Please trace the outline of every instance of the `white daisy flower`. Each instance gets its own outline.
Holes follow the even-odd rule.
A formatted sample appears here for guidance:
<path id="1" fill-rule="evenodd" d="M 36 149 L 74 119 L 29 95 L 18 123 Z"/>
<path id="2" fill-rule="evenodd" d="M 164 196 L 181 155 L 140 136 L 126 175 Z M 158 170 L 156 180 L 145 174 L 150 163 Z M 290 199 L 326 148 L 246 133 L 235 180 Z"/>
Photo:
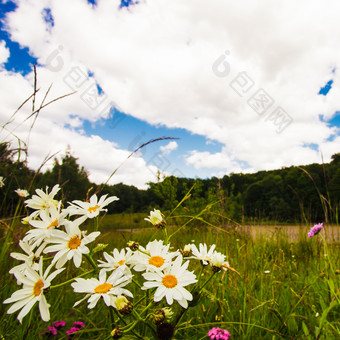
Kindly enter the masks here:
<path id="1" fill-rule="evenodd" d="M 10 303 L 15 303 L 8 309 L 7 313 L 10 314 L 15 312 L 21 309 L 21 310 L 17 317 L 20 323 L 21 323 L 23 317 L 29 312 L 36 302 L 39 302 L 39 309 L 42 320 L 46 322 L 50 320 L 50 316 L 49 309 L 50 305 L 48 304 L 44 295 L 44 290 L 48 288 L 51 282 L 58 274 L 64 270 L 64 268 L 57 270 L 49 275 L 52 265 L 49 266 L 43 274 L 43 259 L 41 256 L 39 263 L 39 268 L 38 272 L 27 265 L 23 275 L 21 272 L 16 274 L 17 279 L 23 284 L 23 288 L 13 293 L 12 296 L 4 301 L 5 304 Z"/>
<path id="2" fill-rule="evenodd" d="M 89 243 L 94 241 L 96 237 L 100 236 L 100 232 L 93 232 L 83 238 L 83 234 L 79 228 L 77 220 L 72 222 L 68 220 L 65 224 L 65 228 L 66 232 L 59 230 L 53 230 L 52 235 L 49 242 L 54 244 L 49 246 L 44 249 L 44 253 L 57 252 L 53 258 L 52 263 L 56 263 L 56 268 L 60 268 L 69 260 L 73 259 L 74 264 L 77 268 L 81 265 L 82 259 L 82 254 L 88 254 L 90 251 L 86 245 Z"/>
<path id="3" fill-rule="evenodd" d="M 83 221 L 87 218 L 93 218 L 99 215 L 99 212 L 103 211 L 107 211 L 107 209 L 102 209 L 109 204 L 114 201 L 119 200 L 119 198 L 115 196 L 110 197 L 106 198 L 107 194 L 103 196 L 102 195 L 98 202 L 97 194 L 93 194 L 90 198 L 89 202 L 85 202 L 77 200 L 74 200 L 67 209 L 68 212 L 70 216 L 75 215 L 83 215 Z"/>
<path id="4" fill-rule="evenodd" d="M 211 259 L 210 263 L 212 267 L 221 268 L 222 268 L 225 262 L 225 257 L 227 257 L 223 254 L 218 252 L 214 252 L 211 258 Z"/>
<path id="5" fill-rule="evenodd" d="M 35 228 L 30 230 L 29 230 L 24 238 L 24 241 L 29 241 L 34 246 L 38 246 L 44 241 L 49 242 L 50 237 L 53 230 L 58 227 L 66 223 L 65 217 L 66 213 L 65 209 L 61 211 L 63 212 L 59 212 L 60 208 L 60 204 L 58 204 L 58 207 L 52 206 L 47 210 L 40 210 L 39 216 L 41 220 L 35 219 L 29 219 L 29 224 Z"/>
<path id="6" fill-rule="evenodd" d="M 160 226 L 164 224 L 165 224 L 164 217 L 164 215 L 158 210 L 154 209 L 154 211 L 150 211 L 150 214 L 148 218 L 144 218 L 144 220 L 148 221 L 154 225 L 155 226 Z"/>
<path id="7" fill-rule="evenodd" d="M 129 290 L 122 288 L 131 282 L 132 275 L 125 275 L 125 271 L 118 268 L 106 279 L 106 272 L 102 271 L 99 274 L 99 280 L 94 278 L 89 279 L 77 278 L 74 280 L 77 281 L 71 284 L 71 285 L 76 293 L 88 293 L 84 298 L 77 302 L 73 305 L 76 306 L 81 302 L 89 297 L 88 301 L 89 303 L 88 308 L 90 309 L 94 308 L 101 296 L 107 306 L 116 306 L 115 302 L 118 295 L 125 295 L 131 297 L 133 297 L 132 293 Z"/>
<path id="8" fill-rule="evenodd" d="M 39 214 L 39 210 L 43 210 L 44 210 L 48 211 L 52 206 L 57 207 L 57 206 L 59 202 L 58 201 L 54 199 L 54 197 L 60 189 L 58 184 L 52 188 L 52 189 L 50 193 L 48 193 L 48 188 L 47 186 L 45 192 L 40 189 L 36 190 L 37 195 L 33 195 L 32 198 L 25 201 L 27 207 L 37 210 L 38 210 L 32 214 L 30 214 L 36 216 Z"/>
<path id="9" fill-rule="evenodd" d="M 196 246 L 197 245 L 192 244 L 191 247 L 191 251 L 193 256 L 187 258 L 190 259 L 196 259 L 201 260 L 203 265 L 207 265 L 211 260 L 216 246 L 214 245 L 212 245 L 208 252 L 207 245 L 205 244 L 201 244 L 200 242 L 199 247 L 199 251 Z"/>
<path id="10" fill-rule="evenodd" d="M 169 252 L 170 244 L 164 245 L 162 240 L 159 241 L 155 240 L 148 243 L 144 252 L 137 251 L 131 259 L 130 262 L 134 267 L 133 269 L 136 271 L 149 271 L 162 270 L 171 263 L 172 259 L 180 253 L 178 252 Z M 140 249 L 144 249 L 141 246 Z"/>
<path id="11" fill-rule="evenodd" d="M 20 240 L 19 243 L 20 248 L 26 253 L 26 255 L 21 253 L 12 252 L 10 255 L 11 257 L 20 261 L 21 261 L 25 262 L 12 268 L 9 272 L 10 274 L 14 274 L 16 277 L 16 273 L 20 273 L 24 272 L 27 266 L 27 265 L 33 269 L 34 270 L 38 270 L 38 264 L 34 262 L 35 259 L 39 257 L 42 250 L 42 246 L 35 252 L 33 252 L 34 246 L 33 246 L 22 240 Z"/>
<path id="12" fill-rule="evenodd" d="M 154 302 L 159 302 L 165 295 L 168 306 L 173 304 L 173 300 L 177 300 L 180 305 L 184 308 L 188 308 L 188 301 L 192 301 L 193 298 L 191 293 L 183 287 L 197 282 L 195 274 L 187 270 L 190 261 L 186 261 L 183 265 L 182 263 L 183 259 L 181 254 L 171 263 L 171 265 L 165 268 L 164 271 L 159 271 L 152 273 L 151 272 L 143 274 L 144 279 L 147 280 L 143 285 L 142 289 L 144 290 L 152 288 L 157 288 L 154 295 Z"/>
<path id="13" fill-rule="evenodd" d="M 118 267 L 122 267 L 125 271 L 127 275 L 131 275 L 131 272 L 128 266 L 130 263 L 131 258 L 133 254 L 131 250 L 127 248 L 128 249 L 122 249 L 119 253 L 118 249 L 114 249 L 112 253 L 113 257 L 106 252 L 103 253 L 104 257 L 106 261 L 98 260 L 100 264 L 97 266 L 103 268 L 102 270 L 106 271 L 111 271 L 117 269 Z"/>
<path id="14" fill-rule="evenodd" d="M 29 196 L 29 194 L 27 190 L 21 189 L 16 189 L 15 191 L 19 196 L 24 198 L 28 196 Z"/>

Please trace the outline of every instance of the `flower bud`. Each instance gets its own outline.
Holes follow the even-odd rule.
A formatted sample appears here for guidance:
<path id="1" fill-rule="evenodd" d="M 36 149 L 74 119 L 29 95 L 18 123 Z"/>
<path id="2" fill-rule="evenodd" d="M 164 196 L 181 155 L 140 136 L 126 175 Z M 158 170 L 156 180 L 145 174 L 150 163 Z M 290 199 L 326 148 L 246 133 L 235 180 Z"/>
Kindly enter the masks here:
<path id="1" fill-rule="evenodd" d="M 215 252 L 212 257 L 210 263 L 214 272 L 219 272 L 222 268 L 222 267 L 225 262 L 225 255 L 221 254 L 222 253 Z"/>
<path id="2" fill-rule="evenodd" d="M 158 210 L 154 209 L 154 211 L 150 211 L 150 213 L 149 217 L 144 219 L 144 220 L 148 221 L 154 225 L 155 226 L 162 229 L 165 228 L 166 223 L 164 219 L 164 215 Z"/>
<path id="3" fill-rule="evenodd" d="M 119 326 L 117 326 L 111 331 L 111 335 L 113 339 L 118 339 L 122 337 L 122 335 L 123 335 L 121 330 Z"/>
<path id="4" fill-rule="evenodd" d="M 173 313 L 174 312 L 170 309 L 172 308 L 165 307 L 156 311 L 154 315 L 153 320 L 156 325 L 158 325 L 164 321 L 165 319 L 169 319 L 172 317 Z"/>
<path id="5" fill-rule="evenodd" d="M 189 256 L 191 252 L 191 246 L 192 245 L 188 244 L 186 245 L 185 245 L 182 251 L 182 255 L 185 256 Z"/>
<path id="6" fill-rule="evenodd" d="M 102 251 L 109 245 L 107 244 L 98 243 L 94 249 L 92 250 L 92 254 L 96 253 L 100 251 Z"/>
<path id="7" fill-rule="evenodd" d="M 120 295 L 116 298 L 115 303 L 116 307 L 118 311 L 122 314 L 126 315 L 131 313 L 133 308 L 133 305 L 125 296 L 121 295 Z"/>
<path id="8" fill-rule="evenodd" d="M 171 319 L 172 315 L 173 315 L 173 311 L 170 309 L 172 308 L 166 307 L 162 308 L 161 310 L 163 313 L 166 319 Z"/>
<path id="9" fill-rule="evenodd" d="M 139 249 L 139 243 L 134 241 L 129 241 L 127 244 L 128 247 L 133 251 L 135 251 Z"/>
<path id="10" fill-rule="evenodd" d="M 164 314 L 158 311 L 153 315 L 153 322 L 157 325 L 161 324 L 164 320 L 165 318 Z"/>

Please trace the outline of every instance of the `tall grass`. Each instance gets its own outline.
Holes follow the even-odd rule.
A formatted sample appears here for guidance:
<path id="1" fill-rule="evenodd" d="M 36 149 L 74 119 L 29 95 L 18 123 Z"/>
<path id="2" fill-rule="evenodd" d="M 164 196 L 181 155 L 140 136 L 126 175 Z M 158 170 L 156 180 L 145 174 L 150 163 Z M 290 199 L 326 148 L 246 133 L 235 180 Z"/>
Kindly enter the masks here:
<path id="1" fill-rule="evenodd" d="M 340 268 L 339 253 L 339 244 L 329 245 L 327 255 L 323 245 L 318 238 L 306 239 L 306 235 L 301 235 L 300 239 L 293 243 L 289 242 L 286 236 L 282 234 L 275 238 L 268 239 L 264 237 L 254 240 L 248 236 L 234 231 L 217 233 L 208 228 L 198 230 L 187 228 L 176 234 L 170 244 L 176 248 L 183 248 L 185 244 L 193 242 L 198 243 L 216 244 L 219 249 L 227 255 L 230 265 L 238 271 L 240 275 L 229 271 L 213 280 L 205 287 L 203 296 L 196 308 L 191 308 L 181 320 L 174 339 L 205 339 L 208 331 L 212 326 L 226 327 L 235 339 L 292 339 L 315 338 L 315 330 L 319 328 L 323 312 L 330 307 L 334 298 L 329 281 L 330 279 L 338 289 L 340 277 L 330 272 L 329 263 L 332 263 L 334 269 Z M 106 328 L 109 322 L 107 309 L 103 304 L 94 310 L 88 310 L 86 304 L 77 308 L 72 307 L 74 301 L 71 286 L 57 292 L 48 296 L 51 306 L 51 320 L 81 320 L 87 324 L 89 328 Z M 0 334 L 6 339 L 43 339 L 41 333 L 47 325 L 40 320 L 38 309 L 33 310 L 31 327 L 27 329 L 20 327 L 14 315 L 6 315 L 7 306 L 0 305 Z M 327 314 L 323 323 L 319 339 L 335 339 L 339 336 L 340 322 L 340 311 L 338 303 Z M 1 300 L 7 298 L 16 286 L 15 279 L 7 274 L 9 269 L 17 262 L 10 258 L 0 267 L 1 281 Z M 102 234 L 99 242 L 108 244 L 107 250 L 126 245 L 126 236 L 123 232 L 112 232 Z M 161 232 L 153 229 L 147 229 L 128 235 L 141 244 L 145 244 L 152 238 L 161 239 Z M 81 339 L 102 339 L 100 333 L 83 333 L 74 337 Z M 11 244 L 11 250 L 15 250 L 17 244 Z M 67 271 L 72 272 L 72 265 L 68 265 Z"/>

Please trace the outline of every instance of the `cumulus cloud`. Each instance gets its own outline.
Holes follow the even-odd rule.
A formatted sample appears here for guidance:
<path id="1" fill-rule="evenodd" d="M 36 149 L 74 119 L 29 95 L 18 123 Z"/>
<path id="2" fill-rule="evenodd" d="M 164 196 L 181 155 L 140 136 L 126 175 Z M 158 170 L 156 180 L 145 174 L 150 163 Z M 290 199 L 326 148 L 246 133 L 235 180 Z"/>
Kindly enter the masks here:
<path id="1" fill-rule="evenodd" d="M 5 47 L 7 46 L 6 45 L 5 41 L 0 41 L 0 65 L 6 63 L 10 55 L 9 49 Z"/>
<path id="2" fill-rule="evenodd" d="M 167 144 L 168 145 L 162 146 L 160 148 L 161 152 L 165 155 L 171 154 L 170 153 L 178 148 L 178 143 L 176 141 L 172 141 Z"/>
<path id="3" fill-rule="evenodd" d="M 54 157 L 60 159 L 64 154 L 66 149 L 70 146 L 72 155 L 76 157 L 79 163 L 88 170 L 90 180 L 97 183 L 106 182 L 113 171 L 118 169 L 108 184 L 124 183 L 142 188 L 146 188 L 146 183 L 156 179 L 155 174 L 157 170 L 154 166 L 146 164 L 141 157 L 129 157 L 130 152 L 119 148 L 116 144 L 103 139 L 99 136 L 85 135 L 82 128 L 84 113 L 74 117 L 68 117 L 66 113 L 73 107 L 77 108 L 86 107 L 75 94 L 54 102 L 40 111 L 37 120 L 35 115 L 29 118 L 32 112 L 32 100 L 30 100 L 16 112 L 16 108 L 27 99 L 33 91 L 30 75 L 26 77 L 4 71 L 0 73 L 0 88 L 6 88 L 6 92 L 0 93 L 0 99 L 2 103 L 1 120 L 5 127 L 1 131 L 1 141 L 11 141 L 13 148 L 19 147 L 28 148 L 28 164 L 32 169 L 37 169 L 44 163 L 43 170 L 52 166 Z M 41 93 L 37 96 L 35 104 L 37 109 L 40 105 L 47 89 L 41 88 Z M 51 100 L 58 98 L 59 92 L 57 88 L 55 94 L 52 88 L 47 98 Z M 134 176 L 137 170 L 140 176 Z M 44 161 L 52 156 L 49 162 Z"/>
<path id="4" fill-rule="evenodd" d="M 89 146 L 92 141 L 115 158 L 121 159 L 120 150 L 103 140 L 95 140 L 93 136 L 81 135 L 79 128 L 83 118 L 94 122 L 109 116 L 110 104 L 133 116 L 154 125 L 161 124 L 170 128 L 183 128 L 224 144 L 220 152 L 202 152 L 194 148 L 186 157 L 186 163 L 195 167 L 229 171 L 271 169 L 285 165 L 320 162 L 322 153 L 325 161 L 329 161 L 332 152 L 338 152 L 338 131 L 325 122 L 339 109 L 340 75 L 338 69 L 340 62 L 337 37 L 340 33 L 339 1 L 331 0 L 325 5 L 319 1 L 301 1 L 298 7 L 293 0 L 270 3 L 266 1 L 225 2 L 217 0 L 206 1 L 200 0 L 151 0 L 126 9 L 119 9 L 119 1 L 101 0 L 94 6 L 82 0 L 33 0 L 17 0 L 18 9 L 7 16 L 6 25 L 12 39 L 27 47 L 40 62 L 39 73 L 42 85 L 53 82 L 54 94 L 61 94 L 75 90 L 77 94 L 57 103 L 54 110 L 48 110 L 48 119 L 59 127 L 73 149 L 81 150 L 80 143 L 86 145 L 93 154 L 84 152 L 81 157 L 90 172 L 99 175 L 110 170 L 105 162 L 97 168 L 91 162 L 96 151 Z M 85 95 L 90 85 L 95 93 L 98 84 L 104 92 L 97 91 L 97 98 L 102 99 L 102 107 Z M 31 75 L 25 77 L 6 75 L 19 84 L 18 89 L 27 89 Z M 148 169 L 142 158 L 135 158 L 135 163 L 148 181 Z M 318 95 L 320 88 L 333 78 L 332 88 L 327 96 Z M 78 68 L 87 76 L 86 83 L 77 82 L 77 75 L 71 73 Z M 6 101 L 6 109 L 13 109 L 13 99 L 21 97 L 12 95 Z M 47 6 L 53 19 L 53 25 L 45 20 Z M 64 80 L 71 74 L 74 81 L 72 87 Z M 307 146 L 311 144 L 319 145 L 319 151 Z M 8 88 L 3 81 L 0 88 Z"/>

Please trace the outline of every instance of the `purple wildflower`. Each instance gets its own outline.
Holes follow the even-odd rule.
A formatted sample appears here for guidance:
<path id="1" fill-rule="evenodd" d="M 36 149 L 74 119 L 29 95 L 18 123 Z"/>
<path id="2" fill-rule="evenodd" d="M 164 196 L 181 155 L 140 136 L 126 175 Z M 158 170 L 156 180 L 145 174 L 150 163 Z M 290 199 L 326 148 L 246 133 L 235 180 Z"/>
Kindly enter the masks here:
<path id="1" fill-rule="evenodd" d="M 61 328 L 65 326 L 66 325 L 65 321 L 56 321 L 52 323 L 53 326 L 58 329 L 59 328 Z"/>
<path id="2" fill-rule="evenodd" d="M 71 327 L 70 329 L 66 331 L 67 336 L 68 334 L 68 339 L 71 339 L 73 337 L 74 333 L 75 333 L 80 330 L 79 328 L 75 327 Z"/>
<path id="3" fill-rule="evenodd" d="M 213 327 L 208 333 L 207 335 L 209 336 L 211 340 L 227 340 L 231 337 L 230 333 L 226 330 L 224 330 L 220 328 Z"/>
<path id="4" fill-rule="evenodd" d="M 308 234 L 308 238 L 312 237 L 316 235 L 320 232 L 323 227 L 323 223 L 319 223 L 319 224 L 314 225 L 310 230 Z"/>
<path id="5" fill-rule="evenodd" d="M 86 327 L 85 326 L 85 324 L 84 323 L 79 321 L 75 321 L 74 323 L 73 321 L 73 327 L 82 328 Z"/>
<path id="6" fill-rule="evenodd" d="M 45 328 L 46 331 L 41 333 L 42 335 L 46 335 L 48 336 L 53 335 L 57 335 L 58 333 L 57 329 L 54 327 L 49 327 Z"/>

